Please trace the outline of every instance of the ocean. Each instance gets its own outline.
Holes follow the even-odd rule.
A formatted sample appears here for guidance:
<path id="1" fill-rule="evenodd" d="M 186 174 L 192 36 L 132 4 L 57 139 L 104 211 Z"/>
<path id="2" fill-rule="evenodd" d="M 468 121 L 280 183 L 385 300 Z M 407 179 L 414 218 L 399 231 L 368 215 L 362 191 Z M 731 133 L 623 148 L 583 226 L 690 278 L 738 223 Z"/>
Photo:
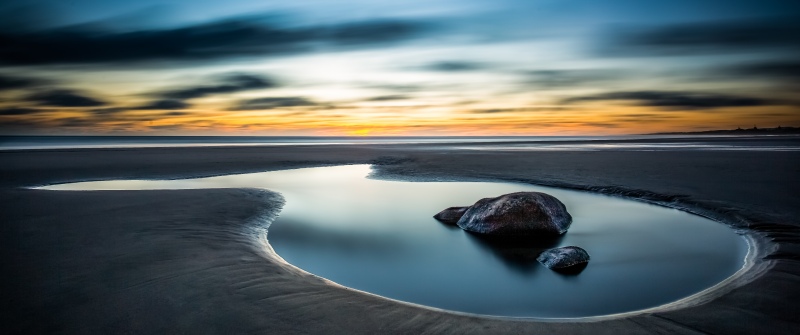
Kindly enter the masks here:
<path id="1" fill-rule="evenodd" d="M 458 136 L 436 137 L 357 137 L 347 136 L 333 137 L 311 136 L 0 136 L 0 150 L 107 148 L 183 147 L 222 146 L 269 146 L 314 145 L 389 145 L 420 144 L 427 148 L 456 148 L 470 150 L 510 150 L 573 151 L 594 151 L 609 150 L 642 151 L 685 150 L 747 150 L 770 151 L 800 151 L 800 136 L 700 136 L 678 135 L 629 135 L 627 136 L 498 136 L 480 137 Z"/>

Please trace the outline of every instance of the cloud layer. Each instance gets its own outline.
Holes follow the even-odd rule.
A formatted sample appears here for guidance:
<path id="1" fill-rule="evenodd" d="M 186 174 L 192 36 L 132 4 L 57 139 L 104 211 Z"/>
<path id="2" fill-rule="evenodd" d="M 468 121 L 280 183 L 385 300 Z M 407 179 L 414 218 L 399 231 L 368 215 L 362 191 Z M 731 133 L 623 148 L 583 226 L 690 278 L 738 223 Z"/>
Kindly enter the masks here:
<path id="1" fill-rule="evenodd" d="M 250 74 L 229 74 L 216 79 L 216 83 L 212 85 L 204 85 L 192 86 L 152 93 L 154 95 L 166 99 L 183 100 L 194 99 L 216 94 L 224 94 L 252 90 L 270 88 L 278 86 L 272 79 L 265 76 Z"/>
<path id="2" fill-rule="evenodd" d="M 0 75 L 0 91 L 12 90 L 21 89 L 28 89 L 41 86 L 49 83 L 49 81 L 37 78 L 24 77 L 14 76 L 8 76 Z"/>
<path id="3" fill-rule="evenodd" d="M 39 106 L 68 107 L 94 107 L 107 105 L 107 103 L 103 101 L 73 90 L 65 89 L 53 89 L 51 90 L 42 91 L 31 94 L 25 99 Z"/>
<path id="4" fill-rule="evenodd" d="M 414 38 L 431 29 L 432 24 L 416 21 L 388 20 L 377 20 L 321 26 L 289 27 L 282 26 L 268 17 L 254 18 L 250 17 L 206 23 L 171 29 L 118 32 L 87 28 L 62 27 L 39 31 L 10 31 L 0 32 L 0 64 L 13 65 L 76 64 L 161 61 L 189 61 L 219 59 L 230 57 L 275 55 L 311 51 L 317 47 L 336 48 L 359 47 L 400 42 Z"/>
<path id="5" fill-rule="evenodd" d="M 157 99 L 143 105 L 132 108 L 142 110 L 172 110 L 189 108 L 191 105 L 188 100 L 200 98 L 213 95 L 226 94 L 248 91 L 272 88 L 279 86 L 273 79 L 263 75 L 242 73 L 231 73 L 211 78 L 213 84 L 190 86 L 151 92 L 147 95 L 158 98 Z"/>
<path id="6" fill-rule="evenodd" d="M 766 19 L 754 19 L 731 21 L 713 21 L 666 25 L 653 28 L 646 28 L 642 27 L 619 32 L 604 40 L 601 49 L 605 53 L 613 55 L 647 56 L 713 54 L 736 52 L 751 52 L 763 50 L 783 50 L 787 52 L 797 54 L 800 50 L 800 25 L 795 18 L 778 17 Z"/>
<path id="7" fill-rule="evenodd" d="M 621 92 L 614 92 L 568 98 L 562 101 L 567 104 L 571 103 L 591 101 L 633 101 L 636 105 L 679 110 L 696 110 L 711 109 L 725 107 L 748 107 L 755 106 L 774 105 L 775 102 L 764 99 L 742 96 L 720 94 L 689 92 L 667 91 L 625 91 Z"/>
<path id="8" fill-rule="evenodd" d="M 246 111 L 247 110 L 269 110 L 279 108 L 306 106 L 316 106 L 317 103 L 303 97 L 266 97 L 264 98 L 260 98 L 241 101 L 231 108 L 230 110 Z"/>
<path id="9" fill-rule="evenodd" d="M 293 2 L 154 0 L 109 5 L 102 1 L 11 0 L 0 7 L 7 20 L 0 22 L 0 133 L 11 128 L 21 133 L 134 133 L 141 132 L 215 134 L 302 135 L 542 135 L 553 134 L 584 135 L 676 131 L 702 123 L 710 127 L 726 127 L 752 123 L 776 125 L 798 124 L 800 107 L 796 93 L 800 85 L 800 6 L 781 0 L 704 1 L 674 0 L 669 2 L 572 0 L 568 1 L 473 1 L 427 0 L 423 2 L 305 1 Z M 164 4 L 167 9 L 145 9 L 151 4 Z"/>

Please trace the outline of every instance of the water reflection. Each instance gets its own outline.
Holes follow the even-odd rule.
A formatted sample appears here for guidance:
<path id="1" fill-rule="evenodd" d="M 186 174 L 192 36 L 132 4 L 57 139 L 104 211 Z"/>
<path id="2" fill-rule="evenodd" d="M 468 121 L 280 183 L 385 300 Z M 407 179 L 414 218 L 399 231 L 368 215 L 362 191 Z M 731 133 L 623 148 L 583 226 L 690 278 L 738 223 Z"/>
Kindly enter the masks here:
<path id="1" fill-rule="evenodd" d="M 307 271 L 350 287 L 392 298 L 445 309 L 490 315 L 550 317 L 579 317 L 625 312 L 661 305 L 693 294 L 720 282 L 742 266 L 746 250 L 745 241 L 723 225 L 679 211 L 593 194 L 510 183 L 452 182 L 414 183 L 368 179 L 369 165 L 357 165 L 280 171 L 184 180 L 154 181 L 105 181 L 55 185 L 48 189 L 166 189 L 259 187 L 281 192 L 286 200 L 285 208 L 269 230 L 269 243 L 287 261 Z M 479 199 L 518 191 L 537 191 L 549 193 L 564 202 L 575 220 L 566 235 L 546 241 L 505 243 L 484 239 L 438 222 L 431 217 L 446 207 L 475 203 Z M 578 273 L 557 273 L 540 265 L 534 260 L 542 249 L 567 245 L 581 246 L 591 254 L 592 262 Z"/>
<path id="2" fill-rule="evenodd" d="M 525 273 L 535 271 L 541 267 L 536 259 L 542 251 L 560 246 L 564 236 L 551 236 L 535 239 L 518 239 L 516 240 L 504 238 L 500 239 L 488 237 L 483 235 L 466 232 L 464 233 L 478 246 L 495 255 L 511 269 Z"/>

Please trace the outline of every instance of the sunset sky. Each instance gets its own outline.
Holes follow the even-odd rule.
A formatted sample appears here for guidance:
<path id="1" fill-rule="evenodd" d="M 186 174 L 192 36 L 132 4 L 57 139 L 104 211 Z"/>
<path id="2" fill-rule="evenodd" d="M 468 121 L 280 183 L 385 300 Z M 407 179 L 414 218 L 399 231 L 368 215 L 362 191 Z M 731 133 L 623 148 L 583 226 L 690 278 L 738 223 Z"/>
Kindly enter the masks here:
<path id="1" fill-rule="evenodd" d="M 267 136 L 308 135 L 432 136 L 447 135 L 601 135 L 800 125 L 800 0 L 682 0 L 660 1 L 624 0 L 468 0 L 352 1 L 158 0 L 121 1 L 103 0 L 4 0 L 0 6 L 0 134 L 262 135 Z"/>

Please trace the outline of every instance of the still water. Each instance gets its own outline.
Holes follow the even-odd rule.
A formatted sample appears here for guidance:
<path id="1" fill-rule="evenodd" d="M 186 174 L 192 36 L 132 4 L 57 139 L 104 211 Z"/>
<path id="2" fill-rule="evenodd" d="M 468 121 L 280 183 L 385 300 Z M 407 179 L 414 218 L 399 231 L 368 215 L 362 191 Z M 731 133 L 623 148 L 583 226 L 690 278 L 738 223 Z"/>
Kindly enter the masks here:
<path id="1" fill-rule="evenodd" d="M 278 254 L 290 263 L 304 270 L 349 287 L 395 299 L 449 310 L 487 315 L 554 318 L 596 316 L 639 310 L 675 301 L 708 288 L 730 276 L 743 266 L 748 247 L 744 239 L 722 224 L 680 211 L 596 194 L 511 183 L 477 182 L 406 182 L 369 179 L 370 165 L 353 165 L 278 171 L 181 180 L 146 181 L 128 180 L 84 182 L 42 187 L 57 190 L 185 189 L 214 188 L 263 188 L 280 192 L 287 202 L 278 219 L 269 227 L 268 240 Z M 518 191 L 538 191 L 554 195 L 566 205 L 574 220 L 570 229 L 562 238 L 533 245 L 513 246 L 490 244 L 457 228 L 440 224 L 431 217 L 445 207 L 469 205 L 480 199 Z M 591 254 L 590 264 L 579 274 L 565 275 L 551 271 L 534 261 L 539 249 L 576 244 Z"/>

